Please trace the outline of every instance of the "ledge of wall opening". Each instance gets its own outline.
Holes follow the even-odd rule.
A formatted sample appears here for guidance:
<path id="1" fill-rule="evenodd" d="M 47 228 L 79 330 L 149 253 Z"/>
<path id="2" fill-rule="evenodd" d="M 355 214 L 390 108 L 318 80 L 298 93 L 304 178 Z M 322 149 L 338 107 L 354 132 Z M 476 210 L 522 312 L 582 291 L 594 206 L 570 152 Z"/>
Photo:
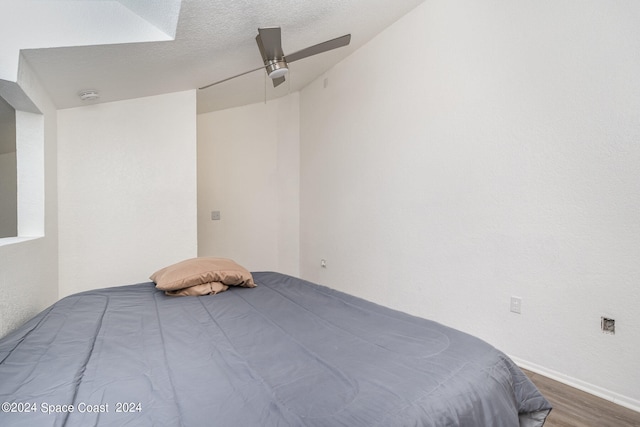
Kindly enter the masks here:
<path id="1" fill-rule="evenodd" d="M 41 114 L 41 112 L 17 83 L 0 79 L 0 96 L 6 100 L 16 111 L 23 111 L 37 114 Z"/>
<path id="2" fill-rule="evenodd" d="M 0 80 L 0 94 L 16 111 L 16 155 L 17 177 L 17 237 L 0 238 L 0 246 L 22 242 L 44 236 L 44 117 L 36 106 L 17 83 Z"/>
<path id="3" fill-rule="evenodd" d="M 0 238 L 0 247 L 5 246 L 17 244 L 30 241 L 33 240 L 42 238 L 44 236 L 36 236 L 32 237 L 10 237 Z"/>

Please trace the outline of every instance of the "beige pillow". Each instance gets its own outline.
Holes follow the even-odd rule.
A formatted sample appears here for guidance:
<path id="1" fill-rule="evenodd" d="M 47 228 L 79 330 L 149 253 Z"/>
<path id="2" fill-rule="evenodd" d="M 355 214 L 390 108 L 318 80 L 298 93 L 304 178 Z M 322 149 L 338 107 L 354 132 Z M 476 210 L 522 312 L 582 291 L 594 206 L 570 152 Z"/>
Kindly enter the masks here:
<path id="1" fill-rule="evenodd" d="M 171 291 L 165 291 L 165 294 L 171 296 L 193 296 L 214 295 L 226 291 L 229 287 L 219 282 L 211 282 Z"/>
<path id="2" fill-rule="evenodd" d="M 151 275 L 150 279 L 156 283 L 156 288 L 166 291 L 173 291 L 212 282 L 219 282 L 225 285 L 231 286 L 252 287 L 256 287 L 250 272 L 230 259 L 210 257 L 200 257 L 182 261 L 159 270 Z"/>

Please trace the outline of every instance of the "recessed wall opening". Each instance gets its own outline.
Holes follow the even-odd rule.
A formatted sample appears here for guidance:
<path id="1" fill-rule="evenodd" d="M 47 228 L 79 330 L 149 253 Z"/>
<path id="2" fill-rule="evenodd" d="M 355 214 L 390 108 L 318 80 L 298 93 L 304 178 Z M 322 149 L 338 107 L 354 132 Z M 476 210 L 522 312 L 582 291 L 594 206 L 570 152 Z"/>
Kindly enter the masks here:
<path id="1" fill-rule="evenodd" d="M 0 96 L 0 238 L 17 236 L 18 231 L 17 202 L 17 168 L 16 145 L 16 111 L 4 98 Z"/>
<path id="2" fill-rule="evenodd" d="M 32 238 L 44 237 L 44 116 L 17 83 L 0 80 L 0 246 Z"/>

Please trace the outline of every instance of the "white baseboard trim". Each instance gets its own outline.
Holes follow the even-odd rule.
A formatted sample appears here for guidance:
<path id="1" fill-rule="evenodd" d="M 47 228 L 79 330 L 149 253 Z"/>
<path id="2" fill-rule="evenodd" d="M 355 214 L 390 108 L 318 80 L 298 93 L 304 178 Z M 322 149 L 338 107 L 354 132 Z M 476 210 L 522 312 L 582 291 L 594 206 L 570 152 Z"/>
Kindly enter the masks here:
<path id="1" fill-rule="evenodd" d="M 560 373 L 521 359 L 516 357 L 508 356 L 519 366 L 525 369 L 552 379 L 585 392 L 596 396 L 635 411 L 640 412 L 640 401 L 614 392 L 592 384 L 582 381 Z"/>

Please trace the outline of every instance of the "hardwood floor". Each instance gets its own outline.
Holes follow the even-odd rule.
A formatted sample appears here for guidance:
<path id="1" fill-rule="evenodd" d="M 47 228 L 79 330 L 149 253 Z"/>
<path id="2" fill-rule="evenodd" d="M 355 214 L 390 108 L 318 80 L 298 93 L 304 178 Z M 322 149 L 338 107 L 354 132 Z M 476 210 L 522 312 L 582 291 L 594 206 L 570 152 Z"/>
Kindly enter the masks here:
<path id="1" fill-rule="evenodd" d="M 640 413 L 634 411 L 597 397 L 535 373 L 522 369 L 552 405 L 553 409 L 544 426 L 545 427 L 640 427 Z"/>

